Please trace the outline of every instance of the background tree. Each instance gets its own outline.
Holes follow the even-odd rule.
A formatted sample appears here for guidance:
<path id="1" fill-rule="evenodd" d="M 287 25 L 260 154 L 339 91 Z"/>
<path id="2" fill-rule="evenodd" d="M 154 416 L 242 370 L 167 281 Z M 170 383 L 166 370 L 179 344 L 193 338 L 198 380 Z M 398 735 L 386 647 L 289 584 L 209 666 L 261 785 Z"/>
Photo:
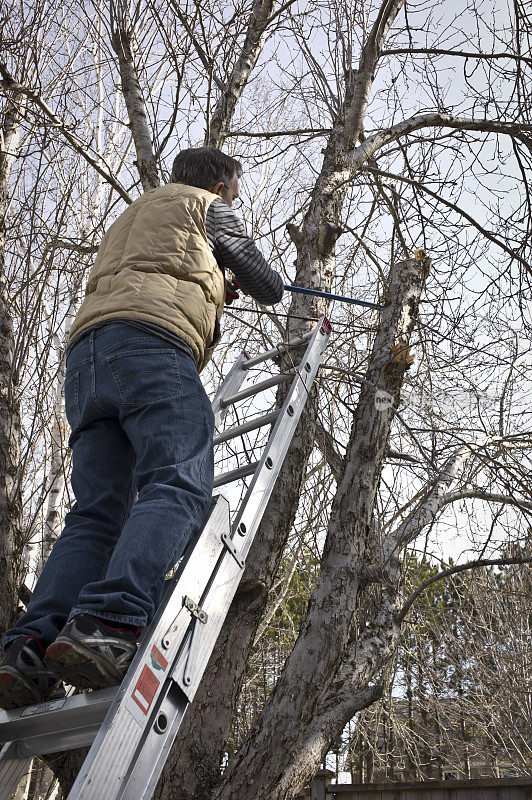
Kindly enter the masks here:
<path id="1" fill-rule="evenodd" d="M 467 573 L 451 575 L 431 585 L 419 598 L 403 628 L 396 659 L 386 676 L 385 693 L 390 709 L 388 730 L 381 703 L 360 714 L 347 743 L 350 761 L 357 780 L 367 779 L 370 766 L 373 780 L 394 780 L 394 766 L 401 765 L 400 778 L 404 780 L 443 779 L 447 773 L 462 779 L 507 775 L 524 776 L 532 772 L 532 754 L 530 750 L 531 720 L 529 709 L 530 685 L 530 569 L 520 566 L 483 567 Z M 408 584 L 415 586 L 439 573 L 438 567 L 412 559 L 409 565 Z M 505 554 L 527 556 L 530 547 L 513 548 Z"/>

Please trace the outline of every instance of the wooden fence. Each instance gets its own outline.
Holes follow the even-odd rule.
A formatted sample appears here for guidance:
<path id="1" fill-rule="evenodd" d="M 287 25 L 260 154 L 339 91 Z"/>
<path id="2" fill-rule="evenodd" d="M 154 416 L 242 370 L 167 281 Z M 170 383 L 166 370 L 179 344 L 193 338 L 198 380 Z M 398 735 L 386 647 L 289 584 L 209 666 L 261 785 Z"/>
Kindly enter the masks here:
<path id="1" fill-rule="evenodd" d="M 296 800 L 369 800 L 532 800 L 532 777 L 492 779 L 434 781 L 375 784 L 330 784 L 334 774 L 328 770 L 321 770 L 314 778 L 309 788 L 297 796 Z"/>

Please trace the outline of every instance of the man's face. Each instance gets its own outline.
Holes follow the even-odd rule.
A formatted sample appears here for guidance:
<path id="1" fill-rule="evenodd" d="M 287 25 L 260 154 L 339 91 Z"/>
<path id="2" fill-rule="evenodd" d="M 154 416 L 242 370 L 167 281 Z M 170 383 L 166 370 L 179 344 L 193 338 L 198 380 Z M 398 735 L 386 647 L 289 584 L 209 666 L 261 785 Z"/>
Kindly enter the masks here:
<path id="1" fill-rule="evenodd" d="M 221 195 L 224 200 L 229 206 L 233 206 L 233 201 L 239 197 L 238 175 L 235 175 L 231 180 L 222 185 L 224 193 Z"/>
<path id="2" fill-rule="evenodd" d="M 225 183 L 220 181 L 207 189 L 221 197 L 227 205 L 231 207 L 235 199 L 239 197 L 238 176 L 235 174 L 231 179 L 226 181 Z"/>

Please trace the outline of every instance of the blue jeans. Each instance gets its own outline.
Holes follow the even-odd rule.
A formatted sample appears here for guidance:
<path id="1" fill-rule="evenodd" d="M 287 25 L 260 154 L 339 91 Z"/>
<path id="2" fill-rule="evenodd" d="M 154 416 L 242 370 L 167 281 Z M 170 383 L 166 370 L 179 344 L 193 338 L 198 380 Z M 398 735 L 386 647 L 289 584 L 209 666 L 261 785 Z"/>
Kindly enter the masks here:
<path id="1" fill-rule="evenodd" d="M 66 415 L 71 428 L 72 468 L 71 483 L 76 502 L 66 517 L 64 530 L 54 546 L 35 588 L 26 612 L 4 636 L 4 646 L 20 635 L 35 636 L 46 645 L 53 641 L 68 619 L 85 612 L 110 621 L 143 627 L 150 621 L 161 600 L 165 577 L 208 516 L 213 491 L 213 412 L 194 362 L 188 354 L 157 336 L 121 322 L 111 322 L 89 332 L 76 343 L 68 355 L 65 384 Z"/>

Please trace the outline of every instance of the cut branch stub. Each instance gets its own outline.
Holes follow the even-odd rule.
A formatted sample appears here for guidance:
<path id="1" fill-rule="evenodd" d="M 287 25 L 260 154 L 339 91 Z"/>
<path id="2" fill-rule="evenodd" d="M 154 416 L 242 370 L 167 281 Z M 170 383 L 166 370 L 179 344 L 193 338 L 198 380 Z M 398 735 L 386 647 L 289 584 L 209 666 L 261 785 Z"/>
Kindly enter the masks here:
<path id="1" fill-rule="evenodd" d="M 400 341 L 392 347 L 391 351 L 394 362 L 403 366 L 408 370 L 414 361 L 414 357 L 411 352 L 410 347 L 404 342 Z"/>

